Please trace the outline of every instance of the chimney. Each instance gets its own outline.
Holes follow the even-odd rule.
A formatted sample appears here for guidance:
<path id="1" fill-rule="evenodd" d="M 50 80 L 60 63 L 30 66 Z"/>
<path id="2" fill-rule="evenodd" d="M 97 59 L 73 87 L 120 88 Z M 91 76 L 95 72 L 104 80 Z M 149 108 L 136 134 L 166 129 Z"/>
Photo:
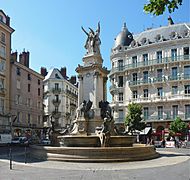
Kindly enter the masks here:
<path id="1" fill-rule="evenodd" d="M 45 77 L 47 74 L 48 73 L 46 68 L 45 67 L 41 67 L 41 75 Z"/>
<path id="2" fill-rule="evenodd" d="M 6 16 L 6 25 L 9 26 L 10 26 L 10 17 L 8 16 Z"/>
<path id="3" fill-rule="evenodd" d="M 62 67 L 60 71 L 60 72 L 63 77 L 63 78 L 67 79 L 66 68 L 67 67 Z"/>
<path id="4" fill-rule="evenodd" d="M 17 55 L 18 53 L 17 52 L 13 52 L 12 54 L 11 52 L 11 63 L 17 62 Z"/>
<path id="5" fill-rule="evenodd" d="M 173 25 L 174 23 L 170 15 L 168 18 L 168 25 Z"/>
<path id="6" fill-rule="evenodd" d="M 19 56 L 19 63 L 20 63 L 25 66 L 29 68 L 29 52 L 27 52 L 23 51 Z"/>
<path id="7" fill-rule="evenodd" d="M 70 83 L 72 83 L 74 86 L 76 83 L 76 76 L 71 76 L 70 81 L 69 79 Z"/>

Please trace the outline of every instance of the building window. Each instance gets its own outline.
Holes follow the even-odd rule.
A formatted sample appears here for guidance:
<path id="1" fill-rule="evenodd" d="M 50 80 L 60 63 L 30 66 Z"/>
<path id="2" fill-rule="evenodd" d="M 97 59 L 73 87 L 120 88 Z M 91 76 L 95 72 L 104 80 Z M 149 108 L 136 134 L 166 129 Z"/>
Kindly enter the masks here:
<path id="1" fill-rule="evenodd" d="M 38 78 L 38 85 L 40 85 L 40 80 Z"/>
<path id="2" fill-rule="evenodd" d="M 172 67 L 172 80 L 177 80 L 178 79 L 177 74 L 178 74 L 178 70 L 177 67 Z"/>
<path id="3" fill-rule="evenodd" d="M 1 42 L 5 43 L 5 35 L 2 31 L 1 34 Z"/>
<path id="4" fill-rule="evenodd" d="M 157 88 L 157 93 L 158 97 L 162 97 L 163 95 L 163 89 L 164 88 L 161 87 Z"/>
<path id="5" fill-rule="evenodd" d="M 55 90 L 58 90 L 59 88 L 59 83 L 55 83 Z"/>
<path id="6" fill-rule="evenodd" d="M 28 80 L 31 80 L 31 74 L 28 74 Z"/>
<path id="7" fill-rule="evenodd" d="M 137 73 L 134 73 L 132 74 L 133 82 L 134 85 L 137 84 Z"/>
<path id="8" fill-rule="evenodd" d="M 143 74 L 143 83 L 148 83 L 148 71 L 144 71 Z"/>
<path id="9" fill-rule="evenodd" d="M 122 102 L 123 102 L 123 93 L 119 93 L 119 101 Z"/>
<path id="10" fill-rule="evenodd" d="M 189 59 L 189 47 L 185 47 L 183 48 L 184 54 L 184 59 Z"/>
<path id="11" fill-rule="evenodd" d="M 158 106 L 158 119 L 163 119 L 163 106 Z"/>
<path id="12" fill-rule="evenodd" d="M 21 122 L 20 121 L 20 112 L 17 112 L 17 123 Z"/>
<path id="13" fill-rule="evenodd" d="M 157 54 L 157 63 L 162 63 L 162 51 L 157 51 L 156 56 Z"/>
<path id="14" fill-rule="evenodd" d="M 144 97 L 144 99 L 148 99 L 148 89 L 144 89 L 143 91 Z"/>
<path id="15" fill-rule="evenodd" d="M 144 66 L 148 65 L 148 54 L 143 54 L 143 62 Z"/>
<path id="16" fill-rule="evenodd" d="M 123 60 L 118 60 L 118 67 L 119 71 L 122 71 L 123 69 Z"/>
<path id="17" fill-rule="evenodd" d="M 147 120 L 148 120 L 149 114 L 149 108 L 148 107 L 144 107 L 143 109 L 144 119 Z"/>
<path id="18" fill-rule="evenodd" d="M 185 91 L 185 95 L 190 95 L 190 85 L 185 85 L 184 87 Z"/>
<path id="19" fill-rule="evenodd" d="M 20 80 L 17 80 L 17 84 L 16 82 L 17 89 L 20 89 L 21 87 L 20 83 L 21 85 Z"/>
<path id="20" fill-rule="evenodd" d="M 40 126 L 41 122 L 41 116 L 38 116 L 38 123 Z"/>
<path id="21" fill-rule="evenodd" d="M 27 106 L 30 107 L 31 105 L 31 99 L 29 97 L 27 100 Z"/>
<path id="22" fill-rule="evenodd" d="M 5 71 L 5 62 L 6 61 L 2 60 L 0 62 L 0 70 L 1 72 Z"/>
<path id="23" fill-rule="evenodd" d="M 38 95 L 39 97 L 41 93 L 40 92 L 40 88 L 38 88 Z"/>
<path id="24" fill-rule="evenodd" d="M 118 122 L 123 122 L 124 114 L 122 109 L 119 109 L 119 118 Z"/>
<path id="25" fill-rule="evenodd" d="M 3 91 L 4 89 L 4 79 L 0 78 L 0 91 Z"/>
<path id="26" fill-rule="evenodd" d="M 177 119 L 176 118 L 178 115 L 178 105 L 173 105 L 172 108 L 173 115 L 173 119 Z"/>
<path id="27" fill-rule="evenodd" d="M 32 115 L 28 114 L 28 124 L 30 127 L 31 123 L 31 116 Z"/>
<path id="28" fill-rule="evenodd" d="M 21 75 L 20 68 L 17 67 L 16 71 L 17 75 L 21 76 L 19 75 Z"/>
<path id="29" fill-rule="evenodd" d="M 157 69 L 157 81 L 160 82 L 162 81 L 162 77 L 163 73 L 162 69 Z"/>
<path id="30" fill-rule="evenodd" d="M 42 102 L 38 101 L 37 106 L 40 110 L 41 107 L 41 103 Z"/>
<path id="31" fill-rule="evenodd" d="M 4 99 L 1 99 L 0 97 L 0 112 L 1 114 L 4 113 Z"/>
<path id="32" fill-rule="evenodd" d="M 171 49 L 171 57 L 172 61 L 176 61 L 177 59 L 177 49 Z"/>
<path id="33" fill-rule="evenodd" d="M 184 79 L 189 79 L 190 77 L 190 66 L 184 66 Z"/>
<path id="34" fill-rule="evenodd" d="M 185 119 L 189 119 L 190 117 L 190 105 L 185 105 Z"/>
<path id="35" fill-rule="evenodd" d="M 15 104 L 20 104 L 21 103 L 21 99 L 20 95 L 16 95 Z"/>
<path id="36" fill-rule="evenodd" d="M 133 91 L 132 93 L 133 99 L 137 99 L 137 94 L 138 96 L 137 91 Z"/>
<path id="37" fill-rule="evenodd" d="M 0 51 L 0 55 L 1 57 L 6 58 L 6 48 L 3 46 L 1 46 Z"/>
<path id="38" fill-rule="evenodd" d="M 137 67 L 137 56 L 133 56 L 132 59 L 132 63 L 133 67 Z"/>
<path id="39" fill-rule="evenodd" d="M 118 83 L 118 87 L 123 87 L 123 76 L 119 76 L 118 78 L 119 82 Z"/>
<path id="40" fill-rule="evenodd" d="M 178 86 L 172 86 L 172 95 L 174 95 L 178 94 Z"/>
<path id="41" fill-rule="evenodd" d="M 29 93 L 31 89 L 31 85 L 29 84 L 28 84 L 28 91 Z"/>

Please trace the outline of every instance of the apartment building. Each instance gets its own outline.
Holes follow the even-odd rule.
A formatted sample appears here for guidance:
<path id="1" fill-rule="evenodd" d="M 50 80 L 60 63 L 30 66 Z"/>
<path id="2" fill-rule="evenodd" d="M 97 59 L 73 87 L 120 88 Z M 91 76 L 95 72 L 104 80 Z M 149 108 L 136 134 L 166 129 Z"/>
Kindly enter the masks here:
<path id="1" fill-rule="evenodd" d="M 10 91 L 9 87 L 10 79 L 10 64 L 11 44 L 11 36 L 14 31 L 14 30 L 10 25 L 10 17 L 5 14 L 1 9 L 0 11 L 0 133 L 6 133 L 4 132 L 10 131 L 9 122 L 8 116 L 10 111 Z"/>
<path id="2" fill-rule="evenodd" d="M 111 104 L 114 110 L 114 118 L 116 123 L 123 123 L 127 113 L 127 108 L 128 104 L 133 102 L 141 104 L 143 108 L 143 117 L 149 126 L 151 126 L 155 131 L 160 132 L 164 130 L 167 131 L 171 122 L 177 117 L 180 117 L 183 121 L 190 122 L 190 55 L 189 51 L 190 47 L 190 24 L 186 23 L 174 24 L 170 16 L 169 18 L 167 26 L 152 29 L 148 29 L 138 34 L 134 35 L 130 33 L 125 24 L 122 30 L 115 39 L 115 43 L 111 53 L 111 58 L 112 68 L 110 74 L 111 85 L 110 90 L 112 97 L 112 102 Z"/>
<path id="3" fill-rule="evenodd" d="M 11 64 L 10 68 L 11 70 L 10 93 L 11 91 L 10 106 L 11 104 L 10 111 L 12 116 L 12 120 L 17 117 L 15 121 L 13 121 L 13 132 L 14 136 L 24 136 L 36 138 L 41 138 L 42 133 L 43 129 L 43 81 L 44 77 L 42 75 L 30 68 L 29 63 L 29 52 L 23 51 L 19 56 L 19 60 L 17 60 L 17 52 L 11 53 Z"/>
<path id="4" fill-rule="evenodd" d="M 64 129 L 70 125 L 75 118 L 77 105 L 78 101 L 78 89 L 76 81 L 76 76 L 71 76 L 71 78 L 67 77 L 66 68 L 67 67 L 64 67 L 59 70 L 59 69 L 55 68 L 51 69 L 48 73 L 46 68 L 41 68 L 41 72 L 45 77 L 44 82 L 43 80 L 44 90 L 44 98 L 43 102 L 44 106 L 44 128 L 49 128 L 52 126 L 52 122 L 57 122 L 56 127 L 60 129 Z"/>

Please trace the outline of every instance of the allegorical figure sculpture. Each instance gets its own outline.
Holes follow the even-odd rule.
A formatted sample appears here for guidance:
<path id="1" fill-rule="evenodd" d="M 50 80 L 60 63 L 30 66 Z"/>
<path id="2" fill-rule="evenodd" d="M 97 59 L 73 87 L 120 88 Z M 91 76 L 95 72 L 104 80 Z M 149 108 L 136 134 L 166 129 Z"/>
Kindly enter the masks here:
<path id="1" fill-rule="evenodd" d="M 81 27 L 83 31 L 84 31 L 87 36 L 87 39 L 84 47 L 85 47 L 86 50 L 87 48 L 87 54 L 94 53 L 99 53 L 100 55 L 100 47 L 101 41 L 99 37 L 100 33 L 100 21 L 98 24 L 97 30 L 94 32 L 90 27 L 89 30 L 91 31 L 87 32 L 83 27 Z"/>

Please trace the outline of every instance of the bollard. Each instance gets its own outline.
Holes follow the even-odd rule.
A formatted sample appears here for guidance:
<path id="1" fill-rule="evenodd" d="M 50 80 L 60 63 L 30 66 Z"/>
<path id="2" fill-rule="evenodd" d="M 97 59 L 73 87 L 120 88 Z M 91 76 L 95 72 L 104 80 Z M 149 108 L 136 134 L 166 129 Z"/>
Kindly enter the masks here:
<path id="1" fill-rule="evenodd" d="M 10 163 L 10 170 L 12 170 L 12 148 L 10 143 L 9 155 Z"/>
<path id="2" fill-rule="evenodd" d="M 25 144 L 25 165 L 27 162 L 27 149 Z"/>

